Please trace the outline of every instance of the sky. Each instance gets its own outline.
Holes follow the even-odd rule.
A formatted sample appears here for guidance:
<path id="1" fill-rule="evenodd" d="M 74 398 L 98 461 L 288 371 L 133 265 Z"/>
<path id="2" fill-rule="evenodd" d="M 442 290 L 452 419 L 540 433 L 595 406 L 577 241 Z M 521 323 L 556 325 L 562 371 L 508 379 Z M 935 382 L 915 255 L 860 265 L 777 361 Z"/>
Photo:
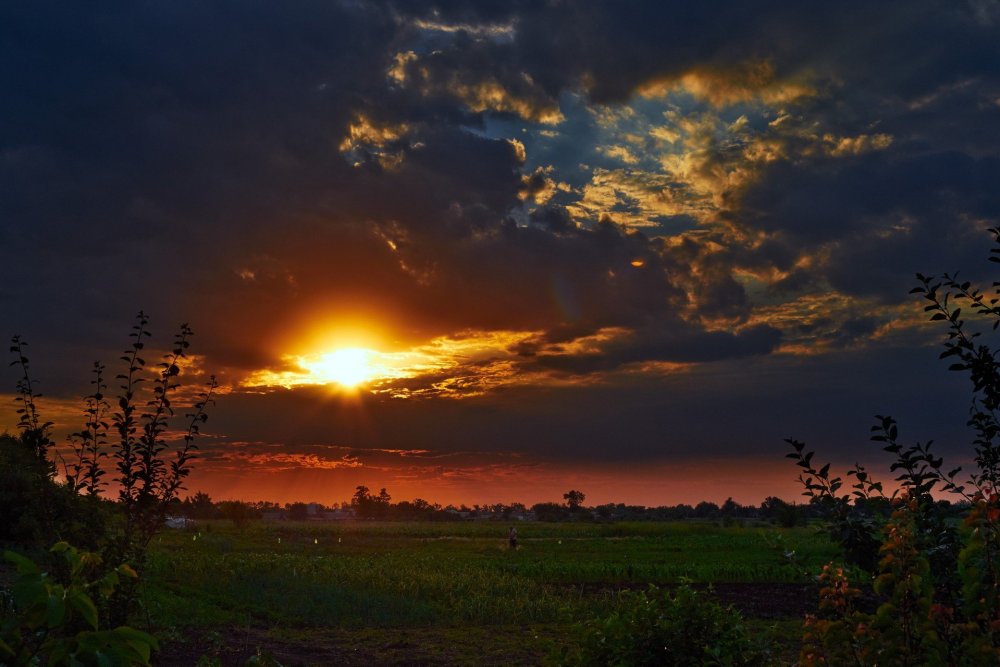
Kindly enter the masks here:
<path id="1" fill-rule="evenodd" d="M 957 464 L 970 459 L 969 382 L 936 358 L 946 331 L 929 323 L 914 295 L 915 273 L 955 272 L 990 285 L 990 227 L 1000 225 L 1000 7 L 996 0 L 764 1 L 758 2 L 278 1 L 38 2 L 0 5 L 0 334 L 23 336 L 57 435 L 79 429 L 93 361 L 115 367 L 139 309 L 151 316 L 150 366 L 185 321 L 194 331 L 183 397 L 215 375 L 221 384 L 188 488 L 224 498 L 341 502 L 359 485 L 443 503 L 560 501 L 569 488 L 585 491 L 588 503 L 623 502 L 653 505 L 799 495 L 784 438 L 803 439 L 836 467 L 886 461 L 868 437 L 876 413 L 896 416 L 904 442 L 927 441 Z M 12 400 L 17 371 L 8 368 L 0 427 L 17 430 Z"/>

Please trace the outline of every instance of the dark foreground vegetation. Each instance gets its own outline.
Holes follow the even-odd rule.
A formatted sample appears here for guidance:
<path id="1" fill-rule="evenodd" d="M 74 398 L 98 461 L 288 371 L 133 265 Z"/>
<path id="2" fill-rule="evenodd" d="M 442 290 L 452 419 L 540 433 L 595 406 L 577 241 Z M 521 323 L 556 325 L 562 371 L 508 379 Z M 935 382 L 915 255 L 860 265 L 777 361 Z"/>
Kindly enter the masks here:
<path id="1" fill-rule="evenodd" d="M 214 391 L 214 380 L 175 419 L 174 406 L 191 330 L 184 326 L 150 378 L 143 358 L 149 321 L 140 313 L 110 400 L 102 364 L 94 364 L 93 390 L 84 400 L 85 424 L 71 439 L 73 455 L 57 476 L 49 424 L 40 416 L 24 342 L 15 336 L 12 347 L 19 370 L 20 434 L 0 438 L 0 540 L 13 548 L 0 575 L 0 663 L 20 665 L 392 664 L 770 665 L 1000 665 L 1000 361 L 962 316 L 994 330 L 1000 325 L 1000 282 L 984 292 L 952 274 L 936 278 L 920 276 L 916 289 L 930 318 L 948 327 L 942 357 L 971 379 L 972 470 L 950 469 L 928 443 L 906 444 L 891 416 L 877 416 L 872 438 L 891 458 L 887 478 L 857 465 L 840 478 L 799 440 L 788 440 L 809 503 L 803 508 L 770 498 L 758 509 L 735 505 L 642 509 L 616 505 L 588 508 L 580 491 L 564 493 L 565 504 L 441 509 L 423 501 L 393 504 L 385 488 L 376 495 L 363 486 L 340 508 L 212 503 L 204 493 L 179 501 Z M 200 517 L 199 522 L 166 531 L 177 513 Z M 345 521 L 308 521 L 320 513 L 343 512 Z M 179 441 L 166 438 L 170 429 L 182 432 Z M 681 524 L 648 519 L 687 519 Z"/>

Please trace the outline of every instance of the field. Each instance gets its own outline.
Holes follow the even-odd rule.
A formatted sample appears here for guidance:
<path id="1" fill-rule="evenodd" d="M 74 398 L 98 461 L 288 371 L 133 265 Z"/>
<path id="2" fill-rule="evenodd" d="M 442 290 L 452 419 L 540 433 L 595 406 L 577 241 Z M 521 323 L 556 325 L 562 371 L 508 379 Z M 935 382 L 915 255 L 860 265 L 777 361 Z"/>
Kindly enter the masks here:
<path id="1" fill-rule="evenodd" d="M 240 529 L 227 522 L 203 522 L 194 528 L 166 531 L 154 540 L 144 593 L 146 620 L 163 640 L 162 665 L 241 664 L 260 651 L 286 664 L 538 664 L 558 646 L 573 641 L 575 623 L 612 610 L 622 590 L 689 581 L 713 587 L 713 595 L 739 608 L 752 626 L 771 635 L 793 656 L 802 614 L 813 606 L 816 594 L 808 575 L 836 554 L 836 548 L 812 528 L 780 529 L 767 526 L 721 526 L 711 523 L 519 523 L 520 548 L 513 552 L 506 547 L 507 523 L 254 523 Z"/>

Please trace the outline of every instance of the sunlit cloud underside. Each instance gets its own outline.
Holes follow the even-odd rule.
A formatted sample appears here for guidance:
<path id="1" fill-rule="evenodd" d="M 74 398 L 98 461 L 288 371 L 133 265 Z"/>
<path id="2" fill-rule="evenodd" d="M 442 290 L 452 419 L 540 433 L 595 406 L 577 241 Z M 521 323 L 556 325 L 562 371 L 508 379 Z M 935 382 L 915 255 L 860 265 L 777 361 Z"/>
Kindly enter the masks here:
<path id="1" fill-rule="evenodd" d="M 435 338 L 426 344 L 399 351 L 385 352 L 369 348 L 349 347 L 303 354 L 281 354 L 282 367 L 263 369 L 253 372 L 238 384 L 237 389 L 250 392 L 263 392 L 278 388 L 325 387 L 342 392 L 362 392 L 394 398 L 469 398 L 506 385 L 551 385 L 582 384 L 601 380 L 599 376 L 589 377 L 561 373 L 556 369 L 536 366 L 533 362 L 540 350 L 547 359 L 569 359 L 602 354 L 607 346 L 630 336 L 633 332 L 620 328 L 605 328 L 593 334 L 555 343 L 544 342 L 544 332 L 504 331 L 468 331 L 458 335 Z M 668 373 L 688 369 L 692 364 L 649 361 L 629 365 L 623 373 Z"/>
<path id="2" fill-rule="evenodd" d="M 329 386 L 334 389 L 349 390 L 362 387 L 366 391 L 398 398 L 405 398 L 431 394 L 469 395 L 470 374 L 468 368 L 476 368 L 474 383 L 482 389 L 512 380 L 511 362 L 516 356 L 510 349 L 538 334 L 534 332 L 499 331 L 495 332 L 467 332 L 461 335 L 437 338 L 424 345 L 398 351 L 386 352 L 360 347 L 319 351 L 303 354 L 285 354 L 281 356 L 283 368 L 258 370 L 242 381 L 241 387 L 248 390 L 262 390 L 279 387 L 289 389 L 306 386 Z M 420 387 L 409 386 L 403 381 L 430 377 L 430 383 Z"/>

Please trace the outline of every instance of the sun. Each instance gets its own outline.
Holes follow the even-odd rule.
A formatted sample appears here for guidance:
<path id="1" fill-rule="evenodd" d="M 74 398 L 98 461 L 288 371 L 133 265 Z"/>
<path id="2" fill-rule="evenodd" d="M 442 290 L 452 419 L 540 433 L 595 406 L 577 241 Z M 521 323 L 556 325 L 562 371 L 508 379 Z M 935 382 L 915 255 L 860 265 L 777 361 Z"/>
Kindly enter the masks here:
<path id="1" fill-rule="evenodd" d="M 303 366 L 316 378 L 329 383 L 336 383 L 346 388 L 353 388 L 368 381 L 376 374 L 376 370 L 373 366 L 374 351 L 365 348 L 351 347 L 339 349 L 322 355 L 315 361 L 309 362 L 303 362 Z"/>

